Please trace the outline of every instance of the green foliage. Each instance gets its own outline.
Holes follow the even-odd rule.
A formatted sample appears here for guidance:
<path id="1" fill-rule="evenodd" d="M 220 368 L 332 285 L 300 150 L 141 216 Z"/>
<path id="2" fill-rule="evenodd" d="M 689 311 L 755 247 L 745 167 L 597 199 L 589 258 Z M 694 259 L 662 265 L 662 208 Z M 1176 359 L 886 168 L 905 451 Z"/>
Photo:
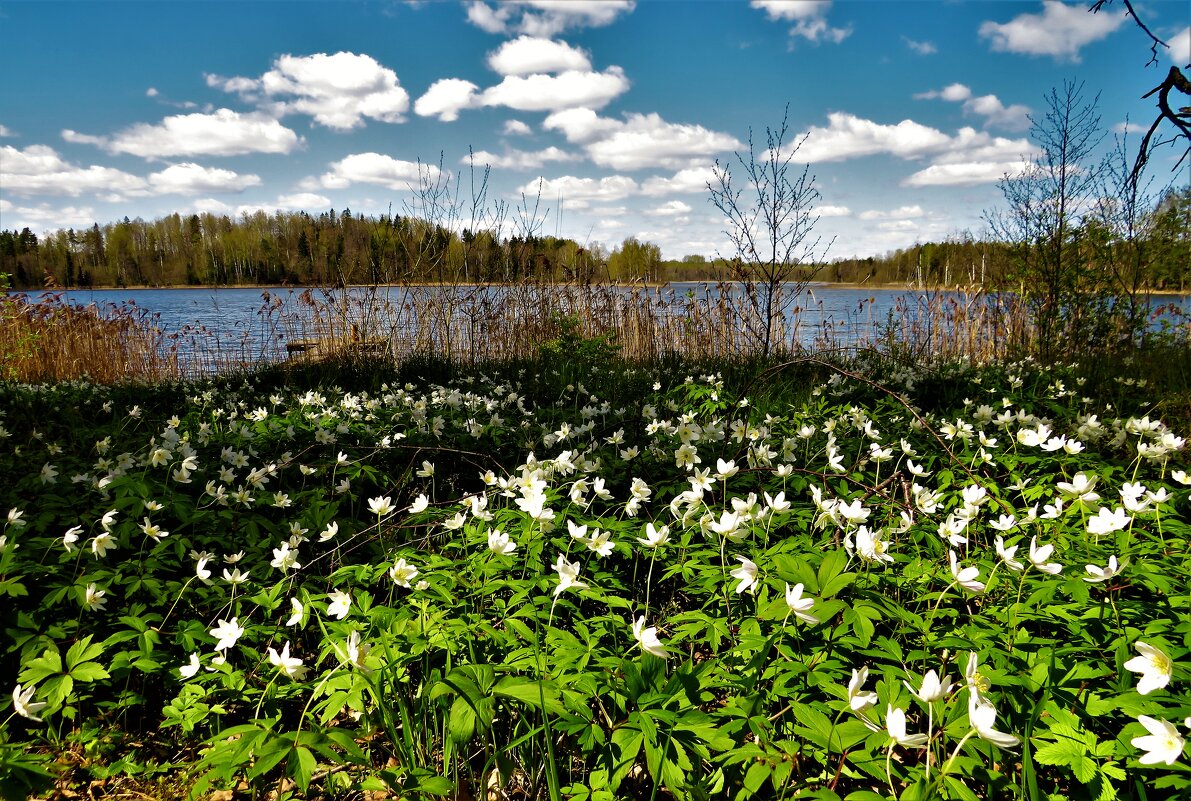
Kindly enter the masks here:
<path id="1" fill-rule="evenodd" d="M 0 546 L 1 623 L 7 636 L 0 671 L 21 686 L 0 738 L 0 793 L 38 793 L 56 778 L 53 758 L 71 743 L 87 757 L 65 783 L 129 774 L 156 776 L 175 758 L 194 798 L 244 783 L 251 792 L 337 797 L 385 789 L 411 798 L 490 793 L 599 801 L 623 798 L 1098 799 L 1177 796 L 1191 789 L 1186 755 L 1144 738 L 1161 722 L 1186 737 L 1191 561 L 1185 442 L 1157 419 L 1133 413 L 1145 389 L 1108 379 L 1095 389 L 1076 372 L 1019 364 L 912 369 L 881 360 L 758 366 L 667 364 L 648 372 L 616 361 L 615 343 L 583 337 L 579 320 L 559 320 L 560 336 L 538 361 L 467 371 L 432 363 L 443 384 L 404 373 L 346 373 L 365 385 L 346 388 L 273 373 L 144 389 L 0 384 Z M 1084 396 L 1115 392 L 1111 414 Z"/>

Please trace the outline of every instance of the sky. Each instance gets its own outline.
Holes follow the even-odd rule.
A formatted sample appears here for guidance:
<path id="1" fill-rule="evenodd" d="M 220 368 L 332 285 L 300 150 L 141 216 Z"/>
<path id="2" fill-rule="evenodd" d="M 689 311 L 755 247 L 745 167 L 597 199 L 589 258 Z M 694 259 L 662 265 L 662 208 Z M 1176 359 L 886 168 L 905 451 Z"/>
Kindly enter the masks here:
<path id="1" fill-rule="evenodd" d="M 1133 0 L 1149 27 L 1172 45 L 1149 66 L 1149 41 L 1117 2 L 1094 16 L 1086 3 L 815 0 L 532 0 L 521 2 L 72 2 L 0 0 L 0 229 L 42 231 L 201 211 L 235 216 L 261 209 L 405 214 L 422 210 L 418 186 L 447 183 L 460 227 L 473 219 L 472 196 L 489 166 L 485 213 L 505 204 L 503 234 L 522 227 L 612 249 L 630 235 L 660 245 L 664 257 L 734 255 L 708 190 L 718 164 L 731 170 L 734 187 L 746 188 L 736 155 L 765 157 L 766 135 L 786 122 L 794 178 L 807 163 L 816 189 L 818 257 L 868 256 L 985 228 L 982 214 L 1001 200 L 996 181 L 1032 156 L 1031 121 L 1045 114 L 1044 96 L 1067 81 L 1083 81 L 1086 98 L 1097 97 L 1107 147 L 1126 132 L 1135 144 L 1154 117 L 1152 101 L 1141 98 L 1171 67 L 1191 62 L 1191 7 L 1183 0 Z M 1157 179 L 1187 184 L 1169 149 L 1154 160 Z"/>

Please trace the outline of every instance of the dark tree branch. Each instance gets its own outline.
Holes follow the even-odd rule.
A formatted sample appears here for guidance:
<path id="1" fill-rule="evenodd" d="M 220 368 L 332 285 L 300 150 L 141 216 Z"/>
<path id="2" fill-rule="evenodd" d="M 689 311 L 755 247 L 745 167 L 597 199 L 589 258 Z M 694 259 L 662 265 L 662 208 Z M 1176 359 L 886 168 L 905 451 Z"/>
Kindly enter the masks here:
<path id="1" fill-rule="evenodd" d="M 1156 64 L 1158 48 L 1160 46 L 1169 50 L 1170 46 L 1151 31 L 1138 15 L 1132 4 L 1131 0 L 1122 0 L 1127 13 L 1151 40 L 1151 58 L 1147 65 Z M 1096 0 L 1090 8 L 1091 13 L 1097 13 L 1106 6 L 1112 4 L 1113 0 Z"/>
<path id="2" fill-rule="evenodd" d="M 1176 172 L 1191 153 L 1191 110 L 1183 106 L 1177 112 L 1172 109 L 1169 100 L 1170 90 L 1175 89 L 1191 98 L 1191 85 L 1178 66 L 1172 66 L 1163 82 L 1144 95 L 1143 99 L 1157 94 L 1158 115 L 1144 136 L 1132 171 L 1131 182 L 1136 184 L 1149 159 L 1150 152 L 1160 145 L 1176 143 L 1181 137 L 1189 143 L 1174 168 Z M 1151 58 L 1146 66 L 1157 64 L 1158 47 L 1169 50 L 1170 46 L 1153 32 L 1140 17 L 1130 0 L 1121 0 L 1127 14 L 1150 39 Z M 1175 126 L 1179 133 L 1172 139 L 1153 143 L 1153 136 L 1165 120 Z M 1090 13 L 1097 13 L 1112 4 L 1115 0 L 1095 0 L 1089 8 Z"/>

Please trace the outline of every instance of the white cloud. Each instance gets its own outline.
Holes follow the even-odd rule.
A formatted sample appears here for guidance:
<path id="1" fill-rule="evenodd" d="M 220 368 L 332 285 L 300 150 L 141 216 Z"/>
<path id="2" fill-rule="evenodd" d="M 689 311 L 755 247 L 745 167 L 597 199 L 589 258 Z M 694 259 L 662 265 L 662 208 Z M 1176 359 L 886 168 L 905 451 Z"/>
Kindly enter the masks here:
<path id="1" fill-rule="evenodd" d="M 75 197 L 84 194 L 94 194 L 111 202 L 118 202 L 128 197 L 142 197 L 167 194 L 189 195 L 211 192 L 238 192 L 261 183 L 259 176 L 239 174 L 230 170 L 204 167 L 190 162 L 170 166 L 145 178 L 118 169 L 95 165 L 84 167 L 67 162 L 49 146 L 33 145 L 22 151 L 9 146 L 0 148 L 0 183 L 9 191 L 22 195 L 65 195 Z"/>
<path id="2" fill-rule="evenodd" d="M 500 75 L 520 75 L 569 71 L 588 72 L 592 67 L 588 54 L 564 42 L 522 35 L 514 40 L 507 41 L 488 56 L 488 66 Z"/>
<path id="3" fill-rule="evenodd" d="M 951 102 L 962 102 L 964 112 L 984 117 L 987 125 L 993 125 L 1012 130 L 1024 130 L 1030 127 L 1029 107 L 1021 104 L 1004 105 L 996 95 L 991 94 L 975 97 L 970 88 L 963 84 L 953 83 L 940 90 L 927 91 L 913 95 L 914 99 L 940 99 Z"/>
<path id="4" fill-rule="evenodd" d="M 750 6 L 755 9 L 763 9 L 770 20 L 791 21 L 810 18 L 823 15 L 830 8 L 831 0 L 751 0 Z"/>
<path id="5" fill-rule="evenodd" d="M 578 160 L 579 156 L 556 147 L 552 146 L 538 151 L 526 151 L 511 149 L 500 155 L 484 150 L 477 151 L 461 160 L 464 164 L 473 163 L 477 166 L 489 166 L 500 169 L 538 169 L 548 162 L 569 162 Z"/>
<path id="6" fill-rule="evenodd" d="M 1127 121 L 1115 124 L 1112 128 L 1112 132 L 1118 134 L 1143 134 L 1148 130 L 1147 126 Z"/>
<path id="7" fill-rule="evenodd" d="M 504 135 L 530 135 L 532 131 L 529 125 L 520 120 L 510 119 L 505 122 L 503 129 Z"/>
<path id="8" fill-rule="evenodd" d="M 917 41 L 903 35 L 902 40 L 911 50 L 920 55 L 929 55 L 937 53 L 937 49 L 936 45 L 929 41 Z"/>
<path id="9" fill-rule="evenodd" d="M 885 125 L 837 111 L 829 115 L 829 126 L 811 128 L 805 141 L 794 157 L 797 161 L 820 162 L 883 154 L 910 160 L 930 159 L 932 164 L 908 177 L 901 184 L 908 186 L 949 185 L 971 185 L 996 181 L 1007 171 L 1014 172 L 1036 151 L 1028 140 L 997 137 L 970 127 L 961 128 L 954 136 L 907 119 L 895 125 Z"/>
<path id="10" fill-rule="evenodd" d="M 987 161 L 938 163 L 934 164 L 913 174 L 902 182 L 905 186 L 923 187 L 928 186 L 962 186 L 995 183 L 1007 174 L 1018 173 L 1024 162 L 1018 161 L 991 162 Z"/>
<path id="11" fill-rule="evenodd" d="M 83 167 L 66 162 L 50 147 L 43 145 L 31 145 L 23 150 L 8 146 L 0 147 L 0 184 L 6 191 L 21 195 L 55 195 L 76 197 L 84 194 L 104 191 L 121 193 L 146 192 L 145 179 L 117 169 L 95 165 Z"/>
<path id="12" fill-rule="evenodd" d="M 400 123 L 409 107 L 409 94 L 400 86 L 396 73 L 365 54 L 338 52 L 334 54 L 318 53 L 308 56 L 282 55 L 275 60 L 273 68 L 258 79 L 238 77 L 227 79 L 214 75 L 207 75 L 208 84 L 240 95 L 279 117 L 295 113 L 311 115 L 318 124 L 344 131 L 363 125 L 365 117 L 383 122 Z"/>
<path id="13" fill-rule="evenodd" d="M 822 205 L 814 208 L 813 214 L 822 217 L 842 217 L 851 216 L 852 212 L 848 207 L 835 205 Z"/>
<path id="14" fill-rule="evenodd" d="M 461 110 L 474 106 L 477 102 L 478 86 L 467 80 L 452 78 L 436 80 L 414 105 L 414 112 L 420 116 L 436 116 L 440 121 L 449 122 L 456 120 Z"/>
<path id="15" fill-rule="evenodd" d="M 635 6 L 634 0 L 520 0 L 500 3 L 494 7 L 481 0 L 474 0 L 468 5 L 467 18 L 469 22 L 487 32 L 494 34 L 517 32 L 538 37 L 551 37 L 567 29 L 607 26 L 623 13 L 631 12 Z"/>
<path id="16" fill-rule="evenodd" d="M 192 156 L 205 155 L 224 156 L 257 153 L 287 154 L 302 145 L 304 140 L 274 119 L 259 113 L 242 114 L 228 109 L 219 109 L 211 113 L 197 113 L 167 117 L 158 125 L 139 123 L 108 137 L 95 137 L 66 130 L 61 134 L 69 142 L 99 145 L 112 153 L 126 153 L 149 159 L 176 156 Z"/>
<path id="17" fill-rule="evenodd" d="M 664 196 L 674 194 L 706 194 L 708 184 L 714 181 L 715 177 L 713 168 L 709 163 L 679 170 L 670 177 L 654 176 L 646 179 L 641 185 L 641 194 L 647 196 Z"/>
<path id="18" fill-rule="evenodd" d="M 151 86 L 146 91 L 146 96 L 152 98 L 157 97 L 159 93 L 157 89 Z"/>
<path id="19" fill-rule="evenodd" d="M 795 158 L 800 162 L 805 161 L 812 163 L 843 160 L 855 157 L 879 154 L 889 154 L 904 158 L 916 158 L 936 152 L 950 143 L 949 137 L 942 132 L 908 119 L 893 125 L 884 125 L 843 112 L 833 112 L 828 115 L 829 123 L 827 127 L 811 127 Z"/>
<path id="20" fill-rule="evenodd" d="M 14 137 L 15 133 L 4 125 L 0 123 L 0 138 Z"/>
<path id="21" fill-rule="evenodd" d="M 105 137 L 92 135 L 83 134 L 70 129 L 64 129 L 61 133 L 63 140 L 76 144 L 84 144 L 102 147 L 106 145 L 108 140 Z"/>
<path id="22" fill-rule="evenodd" d="M 629 89 L 630 83 L 619 66 L 612 66 L 602 72 L 566 71 L 556 74 L 508 75 L 498 84 L 485 90 L 480 97 L 480 104 L 487 106 L 504 106 L 521 111 L 550 111 L 575 107 L 600 108 Z"/>
<path id="23" fill-rule="evenodd" d="M 648 209 L 643 212 L 646 216 L 663 217 L 678 217 L 689 214 L 693 209 L 690 205 L 680 200 L 672 200 L 662 204 Z"/>
<path id="24" fill-rule="evenodd" d="M 829 25 L 825 19 L 831 5 L 831 0 L 751 0 L 750 4 L 751 8 L 764 10 L 768 18 L 773 21 L 792 22 L 789 33 L 792 37 L 800 37 L 812 42 L 828 41 L 837 44 L 841 42 L 853 32 L 851 26 L 844 28 L 836 28 Z"/>
<path id="25" fill-rule="evenodd" d="M 82 207 L 70 206 L 55 208 L 43 203 L 34 207 L 18 206 L 10 201 L 0 198 L 0 213 L 4 216 L 5 226 L 17 230 L 28 228 L 35 231 L 48 231 L 66 228 L 77 228 L 88 227 L 97 221 L 92 207 Z"/>
<path id="26" fill-rule="evenodd" d="M 961 102 L 969 99 L 972 95 L 970 88 L 963 84 L 959 83 L 954 83 L 945 87 L 941 90 L 935 90 L 919 93 L 913 95 L 913 99 L 941 99 L 952 102 Z"/>
<path id="27" fill-rule="evenodd" d="M 419 184 L 423 175 L 432 180 L 440 172 L 435 165 L 418 163 L 395 159 L 390 156 L 372 152 L 351 155 L 329 165 L 329 171 L 318 179 L 317 186 L 328 189 L 343 189 L 357 183 L 368 183 L 377 184 L 392 190 L 400 191 Z M 303 182 L 303 189 L 313 188 L 309 182 Z"/>
<path id="28" fill-rule="evenodd" d="M 276 201 L 275 207 L 279 209 L 292 210 L 327 209 L 332 205 L 330 199 L 322 195 L 306 192 L 279 196 Z"/>
<path id="29" fill-rule="evenodd" d="M 919 224 L 910 219 L 901 219 L 892 221 L 878 223 L 877 228 L 884 231 L 893 232 L 909 232 L 919 230 Z"/>
<path id="30" fill-rule="evenodd" d="M 196 213 L 229 214 L 233 211 L 232 207 L 219 200 L 211 198 L 201 198 L 190 203 L 190 208 Z"/>
<path id="31" fill-rule="evenodd" d="M 1191 26 L 1188 26 L 1172 36 L 1166 41 L 1170 46 L 1169 54 L 1172 61 L 1178 66 L 1182 66 L 1191 62 Z"/>
<path id="32" fill-rule="evenodd" d="M 858 215 L 859 219 L 864 220 L 904 220 L 916 218 L 924 216 L 925 212 L 921 207 L 917 205 L 911 206 L 903 206 L 895 209 L 887 210 L 870 210 L 862 212 Z"/>
<path id="33" fill-rule="evenodd" d="M 467 11 L 467 20 L 475 26 L 488 33 L 495 34 L 506 33 L 508 25 L 508 20 L 511 15 L 506 8 L 499 6 L 495 9 L 478 0 L 474 0 L 469 5 Z"/>
<path id="34" fill-rule="evenodd" d="M 1045 0 L 1042 14 L 1022 14 L 1006 23 L 984 21 L 979 28 L 980 37 L 989 40 L 992 51 L 1051 56 L 1057 60 L 1080 61 L 1079 51 L 1083 46 L 1107 37 L 1119 28 L 1126 20 L 1125 11 L 1106 10 L 1092 15 L 1083 4 L 1068 5 L 1056 0 Z"/>
<path id="35" fill-rule="evenodd" d="M 711 155 L 741 147 L 741 143 L 733 136 L 710 130 L 698 125 L 669 123 L 656 114 L 628 114 L 623 121 L 598 116 L 592 109 L 583 108 L 552 114 L 543 123 L 544 128 L 562 131 L 569 142 L 580 144 L 595 164 L 619 170 L 633 170 L 651 167 L 684 168 Z"/>
<path id="36" fill-rule="evenodd" d="M 188 162 L 171 166 L 159 172 L 150 174 L 148 178 L 149 185 L 156 194 L 200 194 L 210 192 L 239 192 L 249 187 L 262 184 L 259 176 L 252 174 L 242 175 L 230 170 L 204 167 L 195 163 Z"/>
<path id="37" fill-rule="evenodd" d="M 611 202 L 636 194 L 639 188 L 637 182 L 630 177 L 616 175 L 599 178 L 584 178 L 567 175 L 551 179 L 537 178 L 524 184 L 517 191 L 528 196 L 537 196 L 540 187 L 541 196 L 547 198 L 561 197 L 567 208 L 576 209 L 586 208 L 591 201 L 604 202 Z"/>
<path id="38" fill-rule="evenodd" d="M 1029 117 L 1030 108 L 1022 104 L 1013 104 L 1007 107 L 994 95 L 990 94 L 971 98 L 965 102 L 963 107 L 965 111 L 985 117 L 987 125 L 994 125 L 1011 130 L 1024 130 L 1029 128 L 1031 124 Z"/>

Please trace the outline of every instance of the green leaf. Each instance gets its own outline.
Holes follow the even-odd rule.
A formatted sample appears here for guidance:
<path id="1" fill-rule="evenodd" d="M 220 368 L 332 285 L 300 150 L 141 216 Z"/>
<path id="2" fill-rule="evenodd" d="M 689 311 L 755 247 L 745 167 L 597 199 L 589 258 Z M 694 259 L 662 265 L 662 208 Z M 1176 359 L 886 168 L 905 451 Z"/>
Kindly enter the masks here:
<path id="1" fill-rule="evenodd" d="M 311 751 L 303 746 L 297 746 L 290 754 L 288 765 L 289 774 L 304 793 L 308 790 L 310 782 L 317 765 L 317 761 Z"/>
<path id="2" fill-rule="evenodd" d="M 475 735 L 477 728 L 477 720 L 476 711 L 468 700 L 463 697 L 457 697 L 452 704 L 449 714 L 448 731 L 450 737 L 457 744 L 462 745 L 470 741 Z"/>

